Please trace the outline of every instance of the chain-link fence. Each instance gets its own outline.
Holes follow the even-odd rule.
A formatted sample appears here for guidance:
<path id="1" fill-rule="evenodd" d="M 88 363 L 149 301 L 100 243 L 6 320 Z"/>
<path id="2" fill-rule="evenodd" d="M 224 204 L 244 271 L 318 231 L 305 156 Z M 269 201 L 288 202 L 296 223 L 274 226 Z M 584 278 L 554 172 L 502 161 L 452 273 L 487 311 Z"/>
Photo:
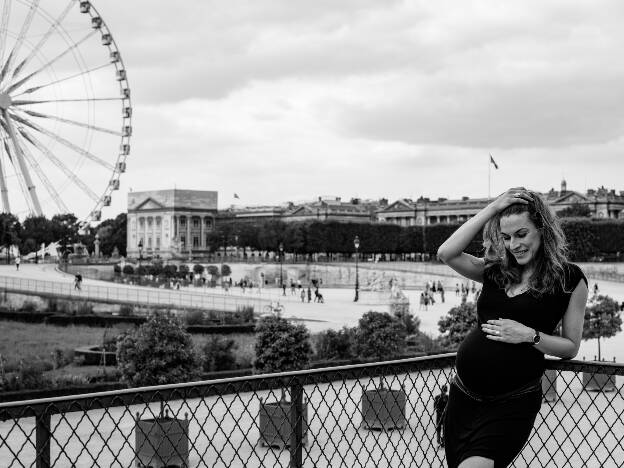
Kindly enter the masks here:
<path id="1" fill-rule="evenodd" d="M 445 467 L 444 452 L 437 444 L 435 397 L 452 378 L 455 354 L 446 354 L 432 357 L 155 387 L 0 404 L 0 467 L 182 467 L 287 467 Z M 616 385 L 616 375 L 624 375 L 624 365 L 570 361 L 548 361 L 543 386 L 545 398 L 530 440 L 513 465 L 538 467 L 619 466 L 624 465 L 624 401 L 620 386 Z"/>

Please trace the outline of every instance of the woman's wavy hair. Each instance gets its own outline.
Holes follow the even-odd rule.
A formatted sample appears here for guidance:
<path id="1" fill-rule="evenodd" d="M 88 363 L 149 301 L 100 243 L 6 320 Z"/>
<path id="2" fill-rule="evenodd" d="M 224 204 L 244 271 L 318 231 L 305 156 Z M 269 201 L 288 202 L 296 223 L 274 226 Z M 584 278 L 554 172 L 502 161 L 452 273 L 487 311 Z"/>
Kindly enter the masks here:
<path id="1" fill-rule="evenodd" d="M 517 214 L 528 213 L 529 218 L 541 234 L 541 244 L 536 256 L 535 269 L 529 281 L 529 287 L 531 292 L 538 297 L 544 294 L 564 290 L 565 266 L 567 259 L 567 242 L 558 218 L 551 210 L 539 194 L 533 191 L 527 191 L 532 200 L 527 204 L 520 203 L 510 205 L 488 221 L 483 230 L 483 244 L 485 251 L 486 274 L 490 274 L 495 283 L 502 288 L 506 288 L 510 285 L 520 282 L 522 269 L 514 257 L 505 247 L 500 228 L 500 221 L 503 217 Z"/>

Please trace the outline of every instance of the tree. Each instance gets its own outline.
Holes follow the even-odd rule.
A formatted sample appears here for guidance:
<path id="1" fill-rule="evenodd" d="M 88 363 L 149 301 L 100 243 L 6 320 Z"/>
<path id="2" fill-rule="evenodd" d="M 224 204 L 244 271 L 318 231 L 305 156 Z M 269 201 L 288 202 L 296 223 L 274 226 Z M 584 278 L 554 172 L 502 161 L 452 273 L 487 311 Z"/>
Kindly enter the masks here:
<path id="1" fill-rule="evenodd" d="M 237 346 L 234 340 L 215 335 L 211 335 L 202 348 L 202 367 L 205 372 L 212 372 L 235 369 L 236 359 L 234 353 Z"/>
<path id="2" fill-rule="evenodd" d="M 583 204 L 576 202 L 562 210 L 557 213 L 559 217 L 569 218 L 574 217 L 578 217 L 587 218 L 591 217 L 591 210 L 587 204 Z"/>
<path id="3" fill-rule="evenodd" d="M 42 243 L 48 244 L 56 240 L 53 235 L 53 223 L 44 216 L 28 216 L 22 224 L 22 228 L 21 237 L 24 242 L 28 239 L 32 239 L 37 247 Z M 32 249 L 27 250 L 32 252 Z"/>
<path id="4" fill-rule="evenodd" d="M 317 334 L 315 338 L 315 342 L 316 358 L 321 360 L 350 359 L 354 358 L 354 344 L 356 332 L 356 327 L 349 328 L 345 326 L 340 330 L 325 330 Z"/>
<path id="5" fill-rule="evenodd" d="M 204 272 L 204 266 L 200 264 L 196 264 L 194 265 L 193 266 L 193 272 L 194 274 L 199 276 L 200 275 Z"/>
<path id="6" fill-rule="evenodd" d="M 7 265 L 10 261 L 9 255 L 10 245 L 20 245 L 20 236 L 22 227 L 17 217 L 9 213 L 0 213 L 0 242 L 3 247 L 6 248 Z"/>
<path id="7" fill-rule="evenodd" d="M 296 325 L 283 318 L 275 316 L 269 316 L 261 319 L 256 327 L 255 356 L 253 366 L 256 373 L 270 373 L 304 369 L 309 366 L 312 352 L 309 332 L 305 326 L 301 324 Z"/>
<path id="8" fill-rule="evenodd" d="M 584 340 L 597 339 L 598 345 L 598 360 L 601 361 L 601 353 L 600 338 L 609 338 L 614 336 L 621 331 L 622 321 L 617 301 L 606 295 L 598 295 L 590 301 L 590 305 L 586 307 L 585 311 L 583 332 L 582 337 Z"/>
<path id="9" fill-rule="evenodd" d="M 230 276 L 231 272 L 231 267 L 228 265 L 227 264 L 223 264 L 221 268 L 221 276 L 225 277 Z"/>
<path id="10" fill-rule="evenodd" d="M 355 345 L 357 354 L 364 358 L 374 358 L 378 360 L 392 358 L 404 352 L 405 344 L 406 330 L 404 324 L 386 312 L 369 311 L 360 318 L 357 329 L 355 339 Z"/>
<path id="11" fill-rule="evenodd" d="M 117 361 L 122 380 L 130 386 L 139 386 L 158 385 L 183 382 L 189 381 L 197 375 L 198 361 L 191 336 L 180 322 L 173 317 L 162 313 L 153 313 L 146 322 L 132 332 L 121 335 L 117 342 Z"/>
<path id="12" fill-rule="evenodd" d="M 122 213 L 113 219 L 108 219 L 99 224 L 96 231 L 99 237 L 100 245 L 100 250 L 103 255 L 110 256 L 116 246 L 121 256 L 126 256 L 127 240 L 127 217 L 126 213 Z"/>
<path id="13" fill-rule="evenodd" d="M 451 308 L 447 315 L 443 316 L 438 322 L 438 326 L 440 333 L 444 334 L 442 341 L 443 346 L 453 349 L 457 348 L 469 332 L 473 330 L 477 325 L 477 316 L 475 303 L 467 302 L 455 307 Z"/>

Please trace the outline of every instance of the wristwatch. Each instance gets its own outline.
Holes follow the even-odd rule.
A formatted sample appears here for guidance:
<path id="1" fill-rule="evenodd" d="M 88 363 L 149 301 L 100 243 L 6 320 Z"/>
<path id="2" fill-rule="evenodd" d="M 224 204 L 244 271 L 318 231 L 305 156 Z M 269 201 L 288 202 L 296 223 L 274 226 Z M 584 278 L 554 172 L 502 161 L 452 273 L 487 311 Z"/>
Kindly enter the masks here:
<path id="1" fill-rule="evenodd" d="M 539 331 L 536 329 L 532 339 L 532 343 L 535 345 L 539 344 L 541 340 L 541 336 Z"/>

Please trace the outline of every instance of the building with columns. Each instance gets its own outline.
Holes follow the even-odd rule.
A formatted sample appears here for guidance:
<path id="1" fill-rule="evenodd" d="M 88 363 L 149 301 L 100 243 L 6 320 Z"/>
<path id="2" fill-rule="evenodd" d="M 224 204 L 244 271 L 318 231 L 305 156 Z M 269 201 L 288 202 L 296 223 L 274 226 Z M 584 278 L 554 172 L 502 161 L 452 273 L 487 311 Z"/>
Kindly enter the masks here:
<path id="1" fill-rule="evenodd" d="M 433 200 L 421 197 L 414 201 L 410 199 L 400 199 L 377 212 L 378 222 L 386 222 L 406 226 L 443 223 L 461 223 L 475 215 L 491 201 L 487 198 L 472 198 L 466 197 L 451 200 L 444 198 Z M 560 190 L 556 191 L 553 187 L 549 192 L 542 194 L 553 211 L 557 213 L 579 205 L 586 207 L 592 218 L 617 219 L 624 219 L 624 190 L 618 193 L 614 190 L 605 188 L 591 189 L 584 193 L 568 190 L 566 181 L 562 180 Z"/>
<path id="2" fill-rule="evenodd" d="M 218 192 L 212 191 L 171 189 L 167 190 L 128 192 L 127 237 L 127 253 L 129 257 L 158 256 L 165 258 L 206 254 L 209 250 L 208 236 L 214 230 L 217 213 Z"/>

